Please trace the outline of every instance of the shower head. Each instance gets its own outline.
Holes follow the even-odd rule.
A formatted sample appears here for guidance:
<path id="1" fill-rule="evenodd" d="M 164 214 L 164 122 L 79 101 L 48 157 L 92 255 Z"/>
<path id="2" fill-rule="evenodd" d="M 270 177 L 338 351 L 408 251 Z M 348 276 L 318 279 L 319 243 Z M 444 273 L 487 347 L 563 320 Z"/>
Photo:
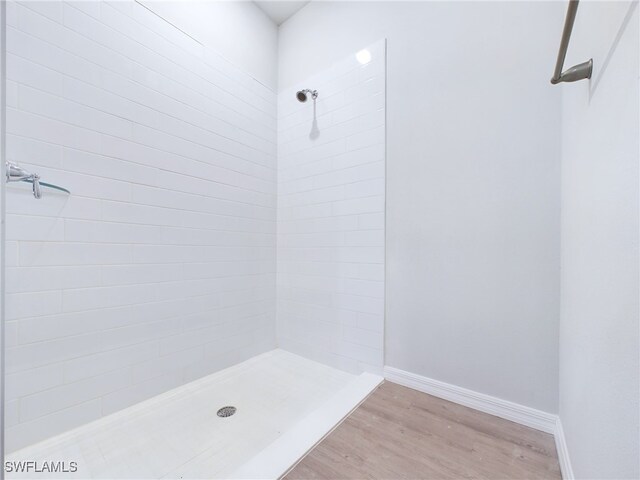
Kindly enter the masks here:
<path id="1" fill-rule="evenodd" d="M 313 100 L 317 100 L 318 94 L 317 90 L 304 89 L 297 92 L 296 95 L 297 100 L 302 103 L 306 102 L 308 98 L 308 94 L 310 94 Z"/>

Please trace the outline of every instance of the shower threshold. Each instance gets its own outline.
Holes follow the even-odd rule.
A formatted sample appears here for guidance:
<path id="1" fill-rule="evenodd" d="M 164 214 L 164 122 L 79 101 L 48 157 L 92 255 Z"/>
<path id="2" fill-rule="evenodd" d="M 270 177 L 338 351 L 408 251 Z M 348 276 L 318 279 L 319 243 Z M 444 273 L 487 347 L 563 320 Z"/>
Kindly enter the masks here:
<path id="1" fill-rule="evenodd" d="M 281 350 L 274 350 L 180 387 L 73 430 L 10 454 L 5 460 L 11 462 L 34 461 L 38 464 L 64 462 L 67 467 L 74 461 L 77 465 L 77 472 L 46 473 L 47 478 L 175 479 L 187 478 L 278 478 L 285 473 L 373 391 L 382 381 L 381 377 L 370 374 L 353 375 Z M 8 473 L 6 478 L 44 478 L 42 473 Z M 228 406 L 236 407 L 235 414 L 225 417 L 217 416 L 218 410 Z"/>

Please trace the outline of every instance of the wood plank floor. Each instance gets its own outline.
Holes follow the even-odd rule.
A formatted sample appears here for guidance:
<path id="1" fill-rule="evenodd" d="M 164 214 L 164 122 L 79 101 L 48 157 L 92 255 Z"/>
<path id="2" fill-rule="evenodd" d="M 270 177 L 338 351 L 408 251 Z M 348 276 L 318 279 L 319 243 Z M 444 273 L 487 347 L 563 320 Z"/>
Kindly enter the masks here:
<path id="1" fill-rule="evenodd" d="M 285 476 L 286 480 L 307 479 L 458 479 L 464 478 L 483 479 L 561 479 L 553 436 L 542 432 L 407 388 L 386 381 L 355 411 Z"/>

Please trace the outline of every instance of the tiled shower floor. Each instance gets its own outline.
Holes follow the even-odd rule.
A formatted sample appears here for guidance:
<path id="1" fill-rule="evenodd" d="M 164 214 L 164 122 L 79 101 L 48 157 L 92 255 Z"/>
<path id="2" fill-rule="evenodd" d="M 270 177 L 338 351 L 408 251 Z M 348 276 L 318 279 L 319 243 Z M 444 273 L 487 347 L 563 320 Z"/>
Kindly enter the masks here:
<path id="1" fill-rule="evenodd" d="M 355 376 L 280 350 L 274 350 L 146 401 L 77 429 L 13 453 L 7 457 L 6 461 L 77 462 L 78 472 L 60 474 L 57 478 L 228 478 L 245 475 L 247 471 L 257 472 L 262 478 L 283 474 L 297 456 L 291 457 L 294 451 L 304 452 L 372 391 L 380 380 L 370 375 Z M 221 418 L 216 415 L 218 408 L 229 405 L 235 406 L 238 412 L 230 418 Z M 7 478 L 43 478 L 42 473 L 9 474 Z M 260 471 L 265 460 L 268 464 Z"/>

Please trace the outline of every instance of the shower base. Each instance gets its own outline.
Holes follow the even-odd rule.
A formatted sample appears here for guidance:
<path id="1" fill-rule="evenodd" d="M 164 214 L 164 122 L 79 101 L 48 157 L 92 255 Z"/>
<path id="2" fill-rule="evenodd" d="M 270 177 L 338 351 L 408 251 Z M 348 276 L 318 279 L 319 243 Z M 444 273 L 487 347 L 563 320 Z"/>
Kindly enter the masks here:
<path id="1" fill-rule="evenodd" d="M 44 475 L 49 478 L 277 478 L 283 474 L 380 384 L 383 378 L 370 374 L 352 375 L 281 350 L 274 350 L 188 384 L 76 429 L 10 454 L 5 460 L 11 462 L 37 461 L 39 468 L 46 463 L 64 462 L 67 467 L 76 461 L 78 471 Z M 8 473 L 6 478 L 44 478 L 42 473 Z M 237 410 L 232 416 L 222 417 L 217 415 L 219 408 L 233 406 Z"/>

